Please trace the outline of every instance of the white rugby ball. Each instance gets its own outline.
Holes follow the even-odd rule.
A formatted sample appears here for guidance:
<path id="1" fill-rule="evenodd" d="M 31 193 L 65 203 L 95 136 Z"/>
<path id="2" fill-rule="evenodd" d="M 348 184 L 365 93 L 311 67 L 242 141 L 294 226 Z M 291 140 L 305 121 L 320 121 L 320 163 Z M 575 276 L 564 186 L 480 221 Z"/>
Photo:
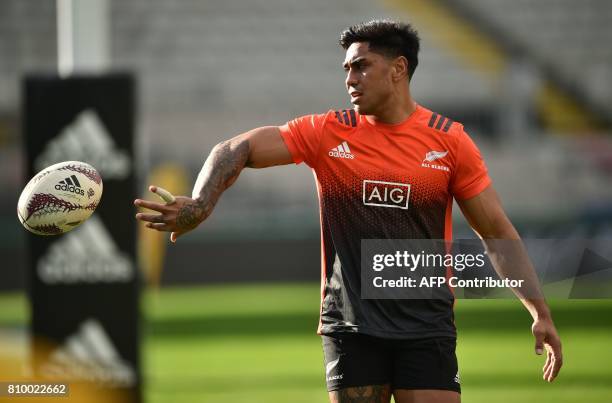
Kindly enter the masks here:
<path id="1" fill-rule="evenodd" d="M 40 235 L 56 235 L 70 231 L 85 221 L 96 209 L 102 195 L 103 186 L 101 177 L 96 169 L 87 163 L 76 161 L 66 161 L 47 167 L 32 178 L 21 193 L 17 208 L 18 217 L 23 226 L 31 232 Z"/>

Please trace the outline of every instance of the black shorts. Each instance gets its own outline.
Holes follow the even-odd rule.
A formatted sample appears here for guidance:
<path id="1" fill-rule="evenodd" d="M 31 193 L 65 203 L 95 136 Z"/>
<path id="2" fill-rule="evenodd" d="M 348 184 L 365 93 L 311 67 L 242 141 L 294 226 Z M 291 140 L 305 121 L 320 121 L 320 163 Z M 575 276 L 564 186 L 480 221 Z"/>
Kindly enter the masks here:
<path id="1" fill-rule="evenodd" d="M 435 338 L 408 340 L 385 339 L 359 334 L 343 334 L 331 336 L 322 336 L 326 374 L 327 390 L 331 391 L 358 386 L 390 384 L 392 389 L 426 389 L 449 390 L 460 392 L 460 388 L 457 359 L 455 354 L 456 338 Z"/>

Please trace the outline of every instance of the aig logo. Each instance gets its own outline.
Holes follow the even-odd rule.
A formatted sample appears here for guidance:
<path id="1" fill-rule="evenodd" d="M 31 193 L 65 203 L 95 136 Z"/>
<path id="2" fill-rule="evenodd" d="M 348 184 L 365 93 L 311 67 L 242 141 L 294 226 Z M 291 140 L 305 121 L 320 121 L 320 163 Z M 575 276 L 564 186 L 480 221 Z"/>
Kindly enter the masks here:
<path id="1" fill-rule="evenodd" d="M 409 198 L 410 194 L 410 184 L 396 183 L 371 180 L 363 180 L 363 201 L 364 205 L 394 208 L 408 209 Z"/>

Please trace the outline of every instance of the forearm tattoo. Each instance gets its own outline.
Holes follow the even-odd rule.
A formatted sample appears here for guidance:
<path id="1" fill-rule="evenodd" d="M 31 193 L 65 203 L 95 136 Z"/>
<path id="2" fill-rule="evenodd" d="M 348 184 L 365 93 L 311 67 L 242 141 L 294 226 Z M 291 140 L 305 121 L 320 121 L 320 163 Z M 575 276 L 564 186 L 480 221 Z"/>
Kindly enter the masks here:
<path id="1" fill-rule="evenodd" d="M 332 403 L 389 403 L 391 395 L 390 389 L 388 385 L 370 385 L 372 386 L 355 387 L 347 388 L 332 392 L 330 392 L 330 399 Z"/>
<path id="2" fill-rule="evenodd" d="M 220 196 L 227 188 L 233 184 L 248 161 L 249 153 L 249 145 L 248 140 L 239 138 L 225 141 L 217 145 L 211 152 L 197 178 L 192 195 L 196 203 L 185 204 L 177 213 L 177 224 L 182 228 L 190 228 L 196 226 L 211 213 Z"/>

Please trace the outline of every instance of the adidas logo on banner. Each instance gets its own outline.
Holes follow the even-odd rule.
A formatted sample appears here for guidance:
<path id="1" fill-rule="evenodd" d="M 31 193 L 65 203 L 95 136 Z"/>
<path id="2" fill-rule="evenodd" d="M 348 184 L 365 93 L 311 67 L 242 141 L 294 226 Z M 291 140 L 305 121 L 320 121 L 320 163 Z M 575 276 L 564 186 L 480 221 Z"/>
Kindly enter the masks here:
<path id="1" fill-rule="evenodd" d="M 127 255 L 120 251 L 100 219 L 94 214 L 84 224 L 61 237 L 49 247 L 46 254 L 41 257 L 37 265 L 37 273 L 43 283 L 50 284 L 97 283 L 127 282 L 131 280 L 135 271 L 134 265 Z"/>
<path id="2" fill-rule="evenodd" d="M 94 382 L 116 387 L 126 387 L 133 386 L 136 382 L 135 372 L 130 363 L 122 359 L 100 322 L 94 319 L 87 319 L 81 325 L 77 333 L 67 338 L 62 346 L 51 353 L 48 360 L 41 367 L 41 373 L 47 377 L 57 379 L 80 380 Z"/>
<path id="3" fill-rule="evenodd" d="M 47 143 L 43 151 L 35 160 L 34 166 L 38 172 L 53 164 L 67 160 L 75 160 L 84 161 L 96 167 L 105 179 L 122 179 L 128 176 L 131 170 L 131 161 L 126 151 L 117 148 L 111 136 L 96 113 L 92 110 L 85 110 L 79 114 L 73 122 L 67 126 L 54 138 Z"/>
<path id="4" fill-rule="evenodd" d="M 351 152 L 351 151 L 347 142 L 348 141 L 345 141 L 339 145 L 338 146 L 333 148 L 329 151 L 328 155 L 332 157 L 341 158 L 354 159 L 355 157 Z"/>
<path id="5" fill-rule="evenodd" d="M 83 196 L 85 192 L 81 189 L 81 185 L 75 175 L 71 175 L 65 179 L 58 182 L 55 186 L 55 190 L 70 191 L 68 192 L 79 194 Z"/>

